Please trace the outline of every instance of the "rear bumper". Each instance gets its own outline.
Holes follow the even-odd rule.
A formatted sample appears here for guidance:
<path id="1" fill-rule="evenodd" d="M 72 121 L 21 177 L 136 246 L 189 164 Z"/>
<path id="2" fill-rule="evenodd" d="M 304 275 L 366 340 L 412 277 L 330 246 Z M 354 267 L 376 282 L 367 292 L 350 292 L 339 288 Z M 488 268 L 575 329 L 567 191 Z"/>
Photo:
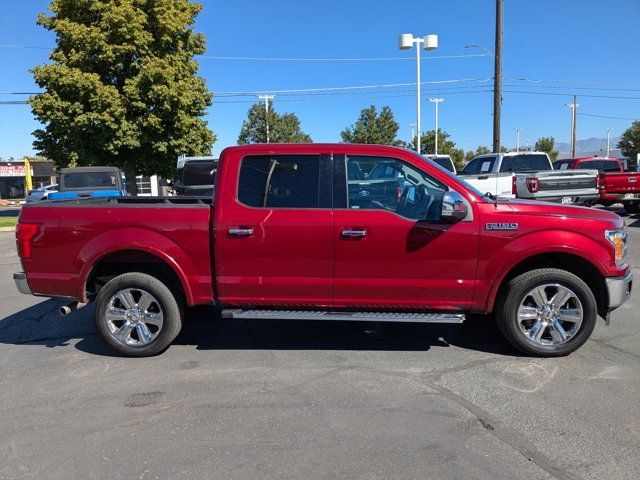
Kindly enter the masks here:
<path id="1" fill-rule="evenodd" d="M 27 282 L 27 278 L 26 273 L 22 272 L 14 273 L 13 276 L 14 282 L 18 291 L 23 294 L 31 295 L 32 293 L 30 288 Z"/>
<path id="2" fill-rule="evenodd" d="M 609 300 L 609 305 L 608 307 L 609 311 L 613 310 L 617 308 L 627 301 L 631 294 L 633 281 L 633 275 L 631 271 L 626 276 L 622 277 L 605 278 Z"/>
<path id="3" fill-rule="evenodd" d="M 542 201 L 557 203 L 573 204 L 580 205 L 593 202 L 601 197 L 597 194 L 590 193 L 588 194 L 584 194 L 558 195 L 554 194 L 550 195 L 546 194 L 537 195 L 533 194 L 527 199 Z"/>

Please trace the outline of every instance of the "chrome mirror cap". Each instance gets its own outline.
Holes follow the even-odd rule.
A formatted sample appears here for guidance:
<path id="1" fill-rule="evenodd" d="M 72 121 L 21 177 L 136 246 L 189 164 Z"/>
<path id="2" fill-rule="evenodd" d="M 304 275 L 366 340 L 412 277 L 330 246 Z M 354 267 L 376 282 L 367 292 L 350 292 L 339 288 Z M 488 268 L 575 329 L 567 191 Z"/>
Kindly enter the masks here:
<path id="1" fill-rule="evenodd" d="M 455 222 L 464 220 L 468 214 L 468 206 L 464 199 L 458 192 L 452 191 L 446 191 L 443 196 L 441 215 L 441 219 L 444 221 L 448 221 Z"/>

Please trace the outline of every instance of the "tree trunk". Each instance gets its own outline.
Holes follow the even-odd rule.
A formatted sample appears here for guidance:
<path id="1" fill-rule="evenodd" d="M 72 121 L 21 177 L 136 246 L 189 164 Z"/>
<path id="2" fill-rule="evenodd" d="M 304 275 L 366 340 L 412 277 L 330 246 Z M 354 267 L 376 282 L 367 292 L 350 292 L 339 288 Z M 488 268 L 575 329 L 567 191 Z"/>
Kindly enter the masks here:
<path id="1" fill-rule="evenodd" d="M 137 191 L 136 172 L 128 165 L 125 166 L 126 190 L 128 195 L 135 196 L 137 195 Z"/>

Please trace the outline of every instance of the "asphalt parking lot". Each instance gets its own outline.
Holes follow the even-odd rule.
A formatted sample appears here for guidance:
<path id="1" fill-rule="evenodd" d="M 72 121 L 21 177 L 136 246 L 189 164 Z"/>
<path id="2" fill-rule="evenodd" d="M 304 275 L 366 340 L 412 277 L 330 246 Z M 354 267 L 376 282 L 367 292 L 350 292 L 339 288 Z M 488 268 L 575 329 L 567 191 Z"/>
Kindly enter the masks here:
<path id="1" fill-rule="evenodd" d="M 614 314 L 609 328 L 600 321 L 589 343 L 567 358 L 537 359 L 522 357 L 503 341 L 490 319 L 476 316 L 461 326 L 387 325 L 290 321 L 274 322 L 221 320 L 209 309 L 191 310 L 181 335 L 167 352 L 155 358 L 130 359 L 113 356 L 94 332 L 91 306 L 63 318 L 57 315 L 58 301 L 20 295 L 14 288 L 11 274 L 20 269 L 12 233 L 0 233 L 0 479 L 65 479 L 292 478 L 423 479 L 640 479 L 640 293 L 636 290 L 630 301 Z M 629 261 L 640 279 L 640 215 L 626 217 L 630 235 Z"/>

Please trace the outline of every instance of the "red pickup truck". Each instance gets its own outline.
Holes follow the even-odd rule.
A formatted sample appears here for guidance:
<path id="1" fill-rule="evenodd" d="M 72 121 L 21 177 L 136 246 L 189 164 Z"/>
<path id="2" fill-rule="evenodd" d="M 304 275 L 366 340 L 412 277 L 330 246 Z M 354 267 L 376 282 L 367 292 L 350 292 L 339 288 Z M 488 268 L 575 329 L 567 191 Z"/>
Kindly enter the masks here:
<path id="1" fill-rule="evenodd" d="M 608 320 L 609 314 L 631 295 L 632 273 L 625 262 L 626 234 L 622 219 L 613 213 L 579 207 L 518 200 L 493 200 L 446 170 L 408 150 L 385 146 L 340 144 L 270 145 L 235 146 L 222 151 L 212 199 L 202 197 L 85 199 L 24 205 L 16 232 L 18 250 L 24 271 L 13 276 L 20 292 L 73 299 L 66 310 L 94 301 L 96 328 L 107 343 L 122 354 L 145 357 L 165 350 L 180 331 L 186 306 L 217 304 L 226 318 L 284 319 L 461 323 L 469 312 L 494 313 L 501 332 L 515 347 L 530 355 L 559 356 L 573 352 L 590 337 L 598 314 Z"/>
<path id="2" fill-rule="evenodd" d="M 619 202 L 622 203 L 627 213 L 636 213 L 640 212 L 640 172 L 625 172 L 623 164 L 618 158 L 612 157 L 583 157 L 556 161 L 553 165 L 555 170 L 576 169 L 594 169 L 600 171 L 599 178 L 600 199 L 597 203 L 609 206 Z"/>

